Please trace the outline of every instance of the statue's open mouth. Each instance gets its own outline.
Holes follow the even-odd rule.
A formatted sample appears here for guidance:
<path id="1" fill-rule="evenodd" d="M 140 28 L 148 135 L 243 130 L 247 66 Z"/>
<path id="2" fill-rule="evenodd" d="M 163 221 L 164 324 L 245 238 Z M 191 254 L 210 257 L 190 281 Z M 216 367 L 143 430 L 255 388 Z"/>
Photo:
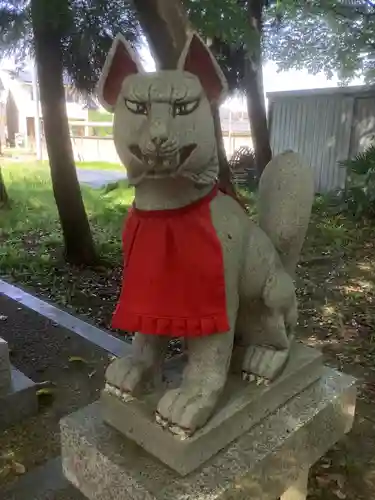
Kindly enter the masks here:
<path id="1" fill-rule="evenodd" d="M 180 166 L 186 162 L 196 148 L 198 146 L 195 144 L 191 144 L 182 147 L 179 152 L 180 154 L 180 159 L 179 166 Z"/>
<path id="2" fill-rule="evenodd" d="M 168 157 L 160 155 L 156 155 L 155 157 L 151 157 L 144 155 L 138 145 L 133 145 L 129 147 L 132 154 L 141 161 L 144 165 L 150 165 L 150 169 L 147 173 L 155 176 L 162 175 L 167 175 L 171 174 L 179 169 L 188 159 L 196 148 L 198 146 L 195 144 L 191 144 L 181 147 L 178 152 L 179 154 L 179 162 L 177 166 L 173 161 L 173 156 L 171 163 L 174 166 L 170 166 L 168 161 Z"/>

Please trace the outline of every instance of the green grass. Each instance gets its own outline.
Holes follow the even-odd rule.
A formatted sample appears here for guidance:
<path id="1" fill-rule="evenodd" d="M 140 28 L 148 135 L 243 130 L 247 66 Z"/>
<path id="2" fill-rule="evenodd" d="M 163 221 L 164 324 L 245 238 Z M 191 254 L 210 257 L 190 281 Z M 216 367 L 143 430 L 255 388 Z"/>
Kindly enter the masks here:
<path id="1" fill-rule="evenodd" d="M 76 167 L 80 169 L 95 170 L 109 170 L 120 171 L 125 172 L 125 167 L 121 164 L 117 163 L 103 162 L 99 161 L 91 162 L 84 162 L 76 161 L 75 163 Z M 43 167 L 48 170 L 49 165 L 47 160 L 40 162 L 30 162 L 24 165 L 25 168 L 38 168 Z"/>
<path id="2" fill-rule="evenodd" d="M 62 247 L 62 237 L 48 169 L 43 165 L 34 164 L 33 168 L 27 165 L 12 165 L 3 169 L 4 180 L 11 200 L 11 209 L 0 211 L 0 271 L 2 275 L 7 275 L 26 281 L 33 273 L 39 275 L 51 272 L 60 258 Z M 133 191 L 124 183 L 118 183 L 118 187 L 108 192 L 104 190 L 94 190 L 88 187 L 82 187 L 82 194 L 98 251 L 108 259 L 118 260 L 121 252 L 121 233 L 124 217 L 133 197 Z"/>

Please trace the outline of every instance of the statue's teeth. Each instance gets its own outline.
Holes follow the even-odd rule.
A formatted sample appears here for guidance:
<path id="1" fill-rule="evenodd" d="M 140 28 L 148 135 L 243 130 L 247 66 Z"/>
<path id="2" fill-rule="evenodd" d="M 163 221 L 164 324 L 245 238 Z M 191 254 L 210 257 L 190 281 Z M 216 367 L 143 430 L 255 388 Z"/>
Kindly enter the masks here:
<path id="1" fill-rule="evenodd" d="M 104 391 L 126 402 L 133 400 L 134 398 L 132 395 L 126 392 L 123 392 L 118 388 L 108 383 L 106 383 L 104 389 Z"/>
<path id="2" fill-rule="evenodd" d="M 122 392 L 121 395 L 121 399 L 125 402 L 129 402 L 134 400 L 134 397 L 130 394 L 126 392 Z"/>
<path id="3" fill-rule="evenodd" d="M 177 436 L 182 440 L 185 440 L 189 438 L 189 434 L 178 426 L 170 426 L 169 429 L 170 432 Z"/>
<path id="4" fill-rule="evenodd" d="M 114 395 L 116 390 L 116 389 L 117 388 L 112 385 L 108 383 L 105 384 L 105 388 L 104 390 L 110 394 Z"/>
<path id="5" fill-rule="evenodd" d="M 158 425 L 163 426 L 161 427 L 166 428 L 168 425 L 168 421 L 163 418 L 159 413 L 156 413 L 155 415 L 155 419 Z"/>

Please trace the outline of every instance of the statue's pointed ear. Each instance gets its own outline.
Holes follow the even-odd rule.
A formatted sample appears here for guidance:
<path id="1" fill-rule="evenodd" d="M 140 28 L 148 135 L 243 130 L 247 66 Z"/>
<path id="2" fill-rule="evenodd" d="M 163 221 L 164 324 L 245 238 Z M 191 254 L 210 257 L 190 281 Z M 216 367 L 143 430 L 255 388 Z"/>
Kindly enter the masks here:
<path id="1" fill-rule="evenodd" d="M 99 101 L 104 108 L 108 111 L 113 112 L 116 103 L 124 80 L 129 75 L 143 71 L 140 61 L 136 53 L 123 36 L 119 34 L 115 38 L 105 62 L 98 84 L 97 91 Z"/>
<path id="2" fill-rule="evenodd" d="M 228 87 L 226 79 L 219 65 L 206 44 L 196 32 L 190 32 L 184 49 L 180 57 L 178 64 L 178 69 L 189 72 L 197 76 L 200 80 L 210 102 L 215 103 L 219 103 L 223 101 L 227 95 Z"/>

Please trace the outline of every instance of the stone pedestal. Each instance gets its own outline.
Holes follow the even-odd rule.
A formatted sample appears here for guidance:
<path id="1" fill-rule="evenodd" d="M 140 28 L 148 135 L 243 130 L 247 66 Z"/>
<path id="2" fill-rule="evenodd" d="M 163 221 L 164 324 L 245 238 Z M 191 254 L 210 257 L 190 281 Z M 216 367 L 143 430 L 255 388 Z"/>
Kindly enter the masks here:
<path id="1" fill-rule="evenodd" d="M 230 374 L 220 402 L 213 416 L 204 427 L 188 439 L 182 440 L 159 426 L 155 421 L 155 410 L 165 388 L 139 400 L 135 399 L 126 403 L 115 396 L 103 392 L 101 398 L 103 420 L 118 430 L 181 475 L 189 474 L 260 421 L 321 376 L 323 366 L 321 352 L 296 342 L 292 348 L 289 361 L 282 374 L 269 386 L 259 385 L 255 382 L 244 382 L 239 374 Z M 166 385 L 169 389 L 180 386 L 184 363 L 174 365 L 174 370 L 166 374 Z"/>
<path id="2" fill-rule="evenodd" d="M 4 339 L 0 338 L 0 429 L 3 429 L 15 423 L 28 416 L 35 414 L 38 409 L 38 405 L 35 387 L 35 384 L 21 372 L 15 368 L 10 364 L 8 347 L 7 343 Z"/>
<path id="3" fill-rule="evenodd" d="M 350 430 L 354 418 L 356 391 L 354 379 L 325 367 L 320 378 L 273 413 L 265 418 L 207 461 L 192 473 L 182 476 L 161 462 L 132 441 L 121 434 L 103 421 L 99 401 L 61 420 L 62 458 L 65 476 L 90 500 L 249 500 L 274 500 L 280 497 L 284 500 L 301 500 L 305 498 L 307 473 L 311 465 Z"/>

